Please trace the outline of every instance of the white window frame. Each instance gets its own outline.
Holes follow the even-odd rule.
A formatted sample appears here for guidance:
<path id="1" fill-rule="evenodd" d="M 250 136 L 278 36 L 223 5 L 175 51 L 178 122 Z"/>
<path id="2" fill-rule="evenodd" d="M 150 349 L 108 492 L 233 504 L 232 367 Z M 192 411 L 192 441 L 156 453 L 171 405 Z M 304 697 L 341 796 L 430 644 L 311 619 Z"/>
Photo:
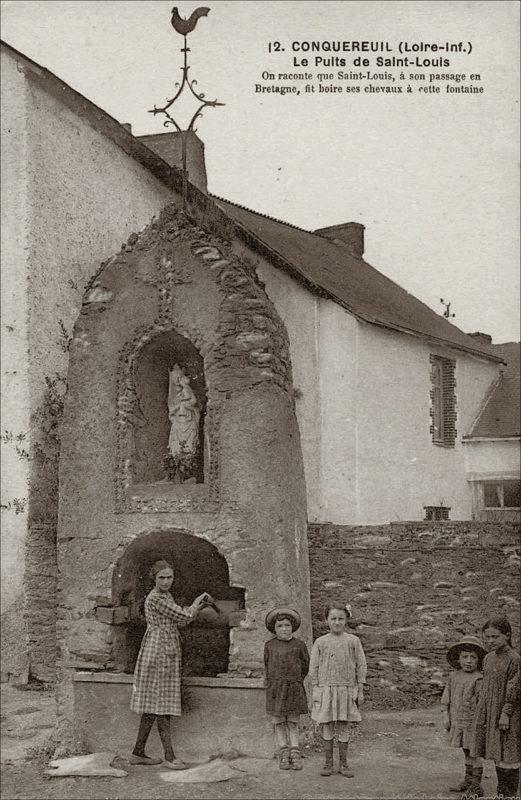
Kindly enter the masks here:
<path id="1" fill-rule="evenodd" d="M 483 511 L 512 511 L 521 510 L 521 506 L 504 506 L 504 483 L 509 482 L 514 482 L 520 478 L 503 478 L 505 479 L 488 480 L 484 480 L 481 482 L 482 504 Z M 485 505 L 485 484 L 494 485 L 498 488 L 498 498 L 500 502 L 500 506 L 489 506 Z"/>

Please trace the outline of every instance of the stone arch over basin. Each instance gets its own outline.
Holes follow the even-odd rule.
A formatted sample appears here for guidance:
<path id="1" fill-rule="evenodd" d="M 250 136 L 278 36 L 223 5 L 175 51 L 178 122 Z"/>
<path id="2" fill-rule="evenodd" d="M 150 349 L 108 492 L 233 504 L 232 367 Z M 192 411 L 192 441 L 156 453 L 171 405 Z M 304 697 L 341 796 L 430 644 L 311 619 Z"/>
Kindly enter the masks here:
<path id="1" fill-rule="evenodd" d="M 171 593 L 180 605 L 189 605 L 202 591 L 209 591 L 222 613 L 218 614 L 212 609 L 205 609 L 192 624 L 181 629 L 183 648 L 183 676 L 214 677 L 228 671 L 230 639 L 229 628 L 237 625 L 244 607 L 244 589 L 230 585 L 229 570 L 226 560 L 212 543 L 182 530 L 171 529 L 143 533 L 125 548 L 114 569 L 112 583 L 113 621 L 112 654 L 115 670 L 127 673 L 133 672 L 146 624 L 143 614 L 144 601 L 151 587 L 148 575 L 152 564 L 161 558 L 172 565 L 175 574 Z"/>

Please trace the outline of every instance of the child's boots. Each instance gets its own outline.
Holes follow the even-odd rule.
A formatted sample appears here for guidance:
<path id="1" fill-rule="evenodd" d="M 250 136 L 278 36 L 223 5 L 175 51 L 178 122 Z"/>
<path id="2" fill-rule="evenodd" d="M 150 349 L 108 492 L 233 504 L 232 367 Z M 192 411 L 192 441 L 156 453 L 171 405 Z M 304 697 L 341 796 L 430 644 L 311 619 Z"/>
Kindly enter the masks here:
<path id="1" fill-rule="evenodd" d="M 339 749 L 339 773 L 345 777 L 354 777 L 354 773 L 350 770 L 347 764 L 347 759 L 348 743 L 339 741 L 338 745 Z"/>
<path id="2" fill-rule="evenodd" d="M 302 770 L 303 768 L 302 758 L 300 750 L 297 748 L 291 748 L 290 753 L 290 759 L 291 769 L 296 770 Z"/>
<path id="3" fill-rule="evenodd" d="M 481 766 L 475 766 L 471 768 L 470 782 L 462 796 L 465 798 L 480 798 L 484 796 L 484 792 L 481 783 L 483 771 L 483 767 Z"/>
<path id="4" fill-rule="evenodd" d="M 515 798 L 519 797 L 519 771 L 516 769 L 504 769 L 496 766 L 497 780 L 497 795 L 502 798 Z"/>
<path id="5" fill-rule="evenodd" d="M 279 750 L 279 768 L 282 770 L 287 770 L 291 769 L 290 756 L 288 747 L 284 747 Z"/>
<path id="6" fill-rule="evenodd" d="M 333 773 L 333 740 L 324 740 L 325 762 L 320 774 L 323 776 L 331 776 Z"/>
<path id="7" fill-rule="evenodd" d="M 510 769 L 506 770 L 507 774 L 506 783 L 506 796 L 513 798 L 520 798 L 520 773 L 519 769 Z"/>
<path id="8" fill-rule="evenodd" d="M 450 787 L 449 788 L 449 792 L 457 793 L 461 793 L 467 790 L 470 786 L 472 781 L 473 769 L 472 765 L 465 763 L 465 776 L 463 780 L 460 784 Z"/>

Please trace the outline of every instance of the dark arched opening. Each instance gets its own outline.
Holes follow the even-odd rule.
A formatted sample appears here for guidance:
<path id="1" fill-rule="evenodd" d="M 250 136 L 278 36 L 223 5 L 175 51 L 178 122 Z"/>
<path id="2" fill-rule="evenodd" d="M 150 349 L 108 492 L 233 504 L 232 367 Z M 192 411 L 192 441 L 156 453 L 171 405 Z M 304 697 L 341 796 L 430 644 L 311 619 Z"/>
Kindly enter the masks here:
<path id="1" fill-rule="evenodd" d="M 210 609 L 203 611 L 193 623 L 181 629 L 183 649 L 183 676 L 213 677 L 227 672 L 230 640 L 229 613 L 244 609 L 244 590 L 229 585 L 229 572 L 227 562 L 214 546 L 205 540 L 182 531 L 172 530 L 144 534 L 129 545 L 115 567 L 112 588 L 114 606 L 128 608 L 127 621 L 120 625 L 114 625 L 112 660 L 117 671 L 133 672 L 146 625 L 143 613 L 144 600 L 152 587 L 148 577 L 151 565 L 162 558 L 172 565 L 174 572 L 174 583 L 171 590 L 175 600 L 181 605 L 190 604 L 196 596 L 205 591 L 209 592 L 223 611 L 219 615 Z"/>
<path id="2" fill-rule="evenodd" d="M 187 339 L 174 331 L 166 331 L 155 336 L 140 348 L 134 359 L 132 373 L 138 411 L 138 415 L 134 418 L 131 474 L 135 484 L 147 484 L 174 478 L 175 469 L 168 464 L 170 425 L 168 402 L 170 372 L 176 365 L 189 380 L 189 388 L 195 396 L 199 416 L 198 445 L 187 477 L 193 483 L 204 483 L 204 428 L 207 399 L 203 359 L 192 343 Z"/>

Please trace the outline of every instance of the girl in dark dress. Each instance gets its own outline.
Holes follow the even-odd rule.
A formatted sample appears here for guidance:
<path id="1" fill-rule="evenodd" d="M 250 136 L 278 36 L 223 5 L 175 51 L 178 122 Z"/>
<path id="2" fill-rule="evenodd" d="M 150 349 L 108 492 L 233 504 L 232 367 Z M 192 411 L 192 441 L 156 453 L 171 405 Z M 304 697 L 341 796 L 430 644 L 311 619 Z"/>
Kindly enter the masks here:
<path id="1" fill-rule="evenodd" d="M 511 625 L 506 617 L 495 617 L 486 622 L 482 629 L 484 643 L 489 652 L 484 659 L 482 688 L 475 718 L 475 735 L 473 755 L 494 761 L 497 777 L 497 796 L 504 798 L 518 797 L 519 771 L 521 760 L 519 692 L 520 655 L 511 647 Z"/>
<path id="2" fill-rule="evenodd" d="M 299 745 L 299 715 L 308 713 L 308 705 L 303 682 L 309 670 L 309 654 L 305 643 L 292 635 L 300 626 L 300 616 L 295 610 L 287 608 L 275 608 L 267 614 L 265 625 L 274 637 L 265 644 L 264 657 L 266 676 L 266 708 L 268 716 L 274 727 L 275 737 L 279 752 L 279 765 L 281 769 L 302 770 L 302 760 Z"/>

